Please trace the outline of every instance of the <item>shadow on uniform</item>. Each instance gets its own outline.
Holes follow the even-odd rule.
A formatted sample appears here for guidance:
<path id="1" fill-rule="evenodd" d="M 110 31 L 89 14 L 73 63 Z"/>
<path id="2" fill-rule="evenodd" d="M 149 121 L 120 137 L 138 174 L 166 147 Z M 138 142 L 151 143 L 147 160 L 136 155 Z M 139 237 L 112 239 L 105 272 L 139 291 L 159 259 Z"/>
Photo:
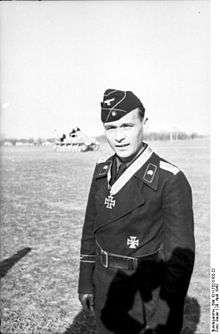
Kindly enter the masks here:
<path id="1" fill-rule="evenodd" d="M 184 315 L 184 324 L 182 334 L 192 334 L 196 333 L 197 327 L 199 323 L 200 317 L 200 306 L 197 300 L 197 299 L 187 296 L 185 300 Z M 95 334 L 96 332 L 95 333 L 96 328 L 95 319 L 93 315 L 88 313 L 81 310 L 75 318 L 73 324 L 71 325 L 66 330 L 63 334 Z"/>
<path id="2" fill-rule="evenodd" d="M 0 262 L 0 278 L 3 278 L 7 273 L 17 262 L 31 251 L 31 248 L 27 247 L 20 250 L 12 256 L 11 257 L 4 260 Z"/>
<path id="3" fill-rule="evenodd" d="M 183 320 L 184 326 L 182 327 L 186 330 L 181 334 L 191 334 L 196 333 L 197 329 L 197 325 L 199 324 L 201 312 L 201 308 L 196 298 L 187 296 L 185 300 L 184 311 L 184 322 Z"/>
<path id="4" fill-rule="evenodd" d="M 104 268 L 100 266 L 94 277 L 95 285 L 101 288 L 97 289 L 96 300 L 96 306 L 98 317 L 102 321 L 96 323 L 100 333 L 129 334 L 138 334 L 144 326 L 148 325 L 156 330 L 153 332 L 149 329 L 146 333 L 179 333 L 183 325 L 183 334 L 194 334 L 200 319 L 200 307 L 198 302 L 195 298 L 185 297 L 187 292 L 193 266 L 194 262 L 194 253 L 188 249 L 176 248 L 173 252 L 171 258 L 165 263 L 159 259 L 153 259 L 140 263 L 136 271 L 114 270 L 108 271 Z M 73 324 L 67 329 L 64 334 L 89 334 L 95 333 L 95 322 L 93 316 L 80 312 L 74 320 Z M 103 277 L 109 272 L 112 277 Z M 184 321 L 181 317 L 184 309 Z M 102 296 L 107 296 L 104 301 Z"/>

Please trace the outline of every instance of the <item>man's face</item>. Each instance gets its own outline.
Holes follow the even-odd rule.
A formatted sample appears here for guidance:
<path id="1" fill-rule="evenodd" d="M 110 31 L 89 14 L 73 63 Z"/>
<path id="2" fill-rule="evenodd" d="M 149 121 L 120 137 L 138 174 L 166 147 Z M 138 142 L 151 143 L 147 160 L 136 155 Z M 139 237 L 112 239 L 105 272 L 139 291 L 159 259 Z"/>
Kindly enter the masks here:
<path id="1" fill-rule="evenodd" d="M 116 154 L 121 158 L 126 158 L 136 153 L 140 147 L 143 140 L 143 130 L 144 120 L 141 120 L 139 116 L 139 109 L 135 109 L 130 112 L 118 120 L 112 122 L 104 123 L 105 133 L 109 144 Z"/>

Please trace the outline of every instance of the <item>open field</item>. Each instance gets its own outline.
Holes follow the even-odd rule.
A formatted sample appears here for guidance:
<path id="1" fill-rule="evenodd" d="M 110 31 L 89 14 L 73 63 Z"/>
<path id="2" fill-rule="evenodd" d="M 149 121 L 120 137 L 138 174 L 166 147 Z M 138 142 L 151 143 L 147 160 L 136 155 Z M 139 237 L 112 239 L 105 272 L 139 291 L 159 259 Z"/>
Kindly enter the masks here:
<path id="1" fill-rule="evenodd" d="M 20 147 L 6 147 L 1 149 L 1 311 L 2 324 L 1 329 L 1 334 L 87 334 L 94 333 L 94 319 L 82 313 L 77 297 L 77 289 L 80 237 L 88 192 L 92 174 L 95 163 L 100 156 L 107 156 L 109 152 L 105 146 L 101 151 L 81 153 L 55 152 L 50 148 Z M 209 221 L 209 141 L 204 139 L 190 141 L 162 142 L 150 142 L 151 147 L 166 159 L 171 161 L 184 170 L 192 186 L 194 202 L 195 222 L 195 230 L 197 246 L 195 267 L 187 299 L 186 308 L 185 324 L 192 329 L 192 333 L 203 334 L 209 334 L 209 262 L 210 258 L 209 237 L 210 230 Z"/>

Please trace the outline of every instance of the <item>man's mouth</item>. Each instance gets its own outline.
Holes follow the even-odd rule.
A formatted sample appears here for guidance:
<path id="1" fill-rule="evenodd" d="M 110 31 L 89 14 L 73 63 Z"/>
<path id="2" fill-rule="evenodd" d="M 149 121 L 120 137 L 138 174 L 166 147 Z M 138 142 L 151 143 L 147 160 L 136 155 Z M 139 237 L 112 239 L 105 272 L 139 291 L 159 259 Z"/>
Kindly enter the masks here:
<path id="1" fill-rule="evenodd" d="M 115 145 L 115 147 L 120 148 L 124 148 L 130 145 L 128 144 L 122 144 L 118 145 Z"/>

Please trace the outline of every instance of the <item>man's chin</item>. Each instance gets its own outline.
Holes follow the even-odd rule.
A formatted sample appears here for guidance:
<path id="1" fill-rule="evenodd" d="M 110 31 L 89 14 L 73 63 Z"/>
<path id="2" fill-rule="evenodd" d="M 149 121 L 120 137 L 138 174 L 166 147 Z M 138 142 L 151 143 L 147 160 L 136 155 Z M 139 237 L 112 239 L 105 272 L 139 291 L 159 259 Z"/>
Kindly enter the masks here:
<path id="1" fill-rule="evenodd" d="M 117 156 L 120 158 L 128 158 L 133 155 L 132 154 L 132 153 L 128 151 L 118 151 L 120 150 L 116 151 Z"/>
<path id="2" fill-rule="evenodd" d="M 128 160 L 126 159 L 132 158 L 138 153 L 139 149 L 135 150 L 131 147 L 128 147 L 126 150 L 125 147 L 121 149 L 117 149 L 115 146 L 115 152 L 117 156 L 123 160 L 123 159 Z"/>

